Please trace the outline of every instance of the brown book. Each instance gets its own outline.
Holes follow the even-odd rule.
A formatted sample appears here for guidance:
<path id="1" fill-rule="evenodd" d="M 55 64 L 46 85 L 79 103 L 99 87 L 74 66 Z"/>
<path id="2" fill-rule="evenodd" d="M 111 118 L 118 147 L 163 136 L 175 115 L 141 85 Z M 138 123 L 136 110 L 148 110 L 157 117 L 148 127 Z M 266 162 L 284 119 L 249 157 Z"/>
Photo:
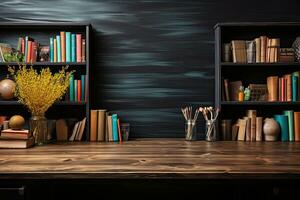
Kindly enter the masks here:
<path id="1" fill-rule="evenodd" d="M 271 76 L 267 78 L 267 82 L 268 94 L 268 101 L 278 101 L 278 76 Z"/>
<path id="2" fill-rule="evenodd" d="M 255 63 L 256 57 L 256 50 L 255 41 L 253 40 L 249 41 L 246 41 L 246 47 L 247 59 L 247 63 Z"/>
<path id="3" fill-rule="evenodd" d="M 69 136 L 69 141 L 74 141 L 78 133 L 79 127 L 81 123 L 81 121 L 78 122 L 74 125 L 72 133 L 70 137 Z"/>
<path id="4" fill-rule="evenodd" d="M 263 117 L 256 117 L 256 141 L 262 141 L 262 133 L 263 121 Z"/>
<path id="5" fill-rule="evenodd" d="M 98 115 L 97 114 L 97 110 L 91 110 L 90 126 L 90 141 L 95 142 L 93 141 L 97 141 L 97 126 L 98 118 L 97 120 Z"/>
<path id="6" fill-rule="evenodd" d="M 267 38 L 267 42 L 266 57 L 266 62 L 269 63 L 270 62 L 271 52 L 271 48 L 272 50 L 271 45 L 272 39 L 271 38 Z"/>
<path id="7" fill-rule="evenodd" d="M 239 90 L 242 85 L 242 82 L 240 81 L 233 81 L 235 82 L 230 82 L 229 85 L 229 90 L 230 100 L 233 101 L 238 101 L 238 96 Z"/>
<path id="8" fill-rule="evenodd" d="M 261 54 L 260 60 L 262 63 L 266 62 L 266 58 L 267 42 L 267 37 L 265 36 L 260 36 L 261 47 L 260 56 Z"/>
<path id="9" fill-rule="evenodd" d="M 244 140 L 248 141 L 251 141 L 251 118 L 249 117 L 245 117 L 242 119 L 246 120 L 246 139 Z"/>
<path id="10" fill-rule="evenodd" d="M 246 125 L 246 120 L 242 119 L 239 119 L 238 122 L 239 129 L 238 134 L 238 141 L 245 141 Z"/>
<path id="11" fill-rule="evenodd" d="M 292 101 L 292 78 L 291 74 L 288 74 L 284 75 L 284 77 L 286 81 L 286 101 Z"/>
<path id="12" fill-rule="evenodd" d="M 233 62 L 236 63 L 246 63 L 247 61 L 246 44 L 247 43 L 243 40 L 234 40 L 232 41 L 233 57 Z"/>
<path id="13" fill-rule="evenodd" d="M 28 148 L 34 145 L 34 138 L 32 137 L 28 138 L 30 139 L 24 140 L 0 140 L 0 148 L 12 148 L 19 149 Z"/>
<path id="14" fill-rule="evenodd" d="M 63 31 L 60 32 L 61 46 L 60 45 L 61 49 L 61 62 L 66 62 L 66 41 L 65 32 Z"/>
<path id="15" fill-rule="evenodd" d="M 275 58 L 274 62 L 279 62 L 279 58 L 280 44 L 280 40 L 281 39 L 277 38 L 275 40 L 275 53 L 274 60 Z"/>
<path id="16" fill-rule="evenodd" d="M 112 133 L 113 135 L 112 130 L 112 116 L 108 115 L 107 118 L 107 123 L 108 137 L 108 141 L 114 141 L 113 138 Z"/>
<path id="17" fill-rule="evenodd" d="M 295 141 L 300 141 L 300 112 L 294 112 L 294 127 Z"/>
<path id="18" fill-rule="evenodd" d="M 65 119 L 60 119 L 56 121 L 56 131 L 57 141 L 67 141 L 68 139 L 68 128 L 67 123 Z"/>
<path id="19" fill-rule="evenodd" d="M 222 135 L 222 140 L 227 141 L 232 139 L 232 132 L 231 127 L 232 129 L 231 120 L 229 119 L 224 119 L 221 121 Z"/>
<path id="20" fill-rule="evenodd" d="M 251 141 L 256 141 L 256 119 L 257 111 L 255 110 L 248 110 L 247 113 L 247 117 L 251 118 Z"/>
<path id="21" fill-rule="evenodd" d="M 232 141 L 236 141 L 237 139 L 238 132 L 239 128 L 238 124 L 234 124 L 232 127 L 232 135 L 231 133 L 232 137 Z"/>
<path id="22" fill-rule="evenodd" d="M 85 62 L 86 60 L 86 40 L 84 39 L 82 39 L 82 48 L 81 55 L 82 53 L 81 58 L 82 56 L 81 62 Z"/>
<path id="23" fill-rule="evenodd" d="M 105 141 L 105 133 L 106 117 L 106 110 L 98 110 L 98 126 L 97 141 L 103 141 L 101 142 Z"/>
<path id="24" fill-rule="evenodd" d="M 261 62 L 260 58 L 261 50 L 261 43 L 260 38 L 256 38 L 255 40 L 256 48 L 256 63 L 260 63 Z"/>
<path id="25" fill-rule="evenodd" d="M 29 130 L 17 130 L 8 129 L 1 131 L 1 139 L 21 139 L 25 140 L 30 138 L 31 136 L 29 132 Z"/>
<path id="26" fill-rule="evenodd" d="M 225 95 L 225 99 L 226 101 L 230 101 L 229 90 L 229 80 L 228 79 L 224 79 L 224 83 Z"/>
<path id="27" fill-rule="evenodd" d="M 76 139 L 75 137 L 76 141 L 81 141 L 83 136 L 84 131 L 86 124 L 86 116 L 82 121 L 81 119 L 78 129 L 78 133 L 76 135 Z"/>

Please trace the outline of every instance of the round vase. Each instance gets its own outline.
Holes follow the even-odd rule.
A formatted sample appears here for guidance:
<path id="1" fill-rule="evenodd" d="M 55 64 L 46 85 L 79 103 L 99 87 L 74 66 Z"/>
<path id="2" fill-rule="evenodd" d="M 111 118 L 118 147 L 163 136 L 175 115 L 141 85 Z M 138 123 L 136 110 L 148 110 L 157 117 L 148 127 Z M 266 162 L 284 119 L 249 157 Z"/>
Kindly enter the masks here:
<path id="1" fill-rule="evenodd" d="M 280 132 L 280 127 L 278 123 L 272 118 L 266 118 L 264 121 L 263 130 L 265 141 L 277 141 L 278 136 Z"/>

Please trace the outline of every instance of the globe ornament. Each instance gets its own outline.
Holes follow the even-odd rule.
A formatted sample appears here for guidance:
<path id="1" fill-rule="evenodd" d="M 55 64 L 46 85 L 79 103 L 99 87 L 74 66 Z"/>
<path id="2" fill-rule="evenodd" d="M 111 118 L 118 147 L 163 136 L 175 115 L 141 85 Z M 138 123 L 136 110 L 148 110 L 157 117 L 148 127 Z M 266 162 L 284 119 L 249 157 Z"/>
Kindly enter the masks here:
<path id="1" fill-rule="evenodd" d="M 14 92 L 16 85 L 17 84 L 13 81 L 9 79 L 5 79 L 1 81 L 0 82 L 0 97 L 5 100 L 9 100 L 13 98 L 14 96 Z"/>
<path id="2" fill-rule="evenodd" d="M 9 121 L 9 127 L 14 130 L 20 130 L 24 128 L 25 123 L 25 119 L 20 115 L 15 115 L 11 117 Z"/>

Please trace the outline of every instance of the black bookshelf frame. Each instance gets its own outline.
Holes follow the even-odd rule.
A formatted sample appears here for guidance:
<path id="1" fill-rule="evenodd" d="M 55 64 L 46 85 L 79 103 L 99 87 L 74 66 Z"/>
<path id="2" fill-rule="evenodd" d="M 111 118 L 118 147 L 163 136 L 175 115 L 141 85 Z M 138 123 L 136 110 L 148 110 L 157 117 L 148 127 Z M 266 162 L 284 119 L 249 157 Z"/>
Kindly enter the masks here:
<path id="1" fill-rule="evenodd" d="M 60 101 L 55 103 L 52 107 L 56 112 L 58 118 L 64 118 L 64 112 L 58 112 L 62 109 L 68 110 L 69 109 L 84 109 L 83 116 L 73 116 L 78 118 L 82 118 L 86 117 L 85 137 L 84 137 L 86 141 L 89 141 L 90 125 L 90 92 L 91 77 L 90 79 L 91 71 L 91 59 L 90 53 L 91 49 L 91 33 L 92 27 L 90 23 L 85 22 L 81 23 L 67 22 L 56 22 L 34 23 L 5 22 L 0 22 L 0 35 L 4 36 L 10 34 L 9 31 L 12 31 L 16 37 L 15 40 L 18 40 L 17 36 L 26 36 L 23 34 L 27 34 L 33 32 L 37 35 L 39 33 L 43 34 L 45 31 L 47 36 L 43 35 L 45 40 L 49 40 L 50 36 L 54 33 L 59 34 L 60 31 L 64 31 L 79 32 L 83 33 L 86 40 L 86 62 L 42 62 L 26 63 L 8 62 L 0 63 L 0 72 L 7 71 L 7 66 L 18 66 L 24 64 L 28 66 L 39 67 L 50 67 L 54 69 L 58 69 L 63 66 L 68 66 L 72 70 L 84 71 L 87 79 L 86 83 L 88 84 L 86 88 L 86 102 L 78 102 Z M 0 100 L 0 108 L 2 113 L 5 113 L 5 109 L 21 109 L 25 110 L 25 107 L 21 107 L 22 105 L 15 100 L 8 101 Z M 8 31 L 7 34 L 3 32 Z M 0 42 L 6 42 L 5 40 Z"/>

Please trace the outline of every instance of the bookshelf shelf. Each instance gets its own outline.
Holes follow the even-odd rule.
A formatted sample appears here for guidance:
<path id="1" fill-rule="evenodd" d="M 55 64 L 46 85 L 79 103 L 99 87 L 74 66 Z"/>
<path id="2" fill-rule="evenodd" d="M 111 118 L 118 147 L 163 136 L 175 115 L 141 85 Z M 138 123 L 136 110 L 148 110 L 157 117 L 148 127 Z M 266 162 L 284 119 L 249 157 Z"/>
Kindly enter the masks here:
<path id="1" fill-rule="evenodd" d="M 54 106 L 65 106 L 63 105 L 70 106 L 85 106 L 86 104 L 86 102 L 74 102 L 64 101 L 61 101 L 54 103 L 53 107 Z M 17 101 L 0 101 L 0 106 L 22 106 L 22 104 Z"/>
<path id="2" fill-rule="evenodd" d="M 252 41 L 262 36 L 266 36 L 269 38 L 273 38 L 270 42 L 275 38 L 280 38 L 280 48 L 291 48 L 294 41 L 299 35 L 300 23 L 266 22 L 239 22 L 237 23 L 220 23 L 215 26 L 215 106 L 221 108 L 221 113 L 219 117 L 217 126 L 218 130 L 222 130 L 221 120 L 228 119 L 232 121 L 231 125 L 239 119 L 243 119 L 246 115 L 247 110 L 257 110 L 257 116 L 264 117 L 273 117 L 277 114 L 281 114 L 285 111 L 291 110 L 294 111 L 299 111 L 300 101 L 286 102 L 278 101 L 274 102 L 260 101 L 245 101 L 241 102 L 235 101 L 226 101 L 222 99 L 222 95 L 226 97 L 225 91 L 222 91 L 226 83 L 226 87 L 231 87 L 227 85 L 240 80 L 243 86 L 247 87 L 250 84 L 267 84 L 267 77 L 273 76 L 282 77 L 285 75 L 291 75 L 295 72 L 300 71 L 300 62 L 292 62 L 254 63 L 242 63 L 224 62 L 225 58 L 228 59 L 225 55 L 223 44 L 232 42 L 232 40 Z M 235 86 L 238 88 L 229 88 L 228 92 L 229 94 L 233 90 L 238 91 L 239 83 Z M 218 139 L 222 139 L 220 134 Z M 267 58 L 267 50 L 265 55 Z"/>
<path id="3" fill-rule="evenodd" d="M 9 62 L 2 62 L 1 64 L 0 62 L 0 66 L 17 66 L 26 64 L 24 65 L 29 66 L 50 66 L 48 67 L 53 66 L 68 66 L 66 65 L 73 66 L 86 66 L 86 63 L 78 62 L 80 63 L 72 62 L 41 62 L 29 63 L 25 63 Z"/>

